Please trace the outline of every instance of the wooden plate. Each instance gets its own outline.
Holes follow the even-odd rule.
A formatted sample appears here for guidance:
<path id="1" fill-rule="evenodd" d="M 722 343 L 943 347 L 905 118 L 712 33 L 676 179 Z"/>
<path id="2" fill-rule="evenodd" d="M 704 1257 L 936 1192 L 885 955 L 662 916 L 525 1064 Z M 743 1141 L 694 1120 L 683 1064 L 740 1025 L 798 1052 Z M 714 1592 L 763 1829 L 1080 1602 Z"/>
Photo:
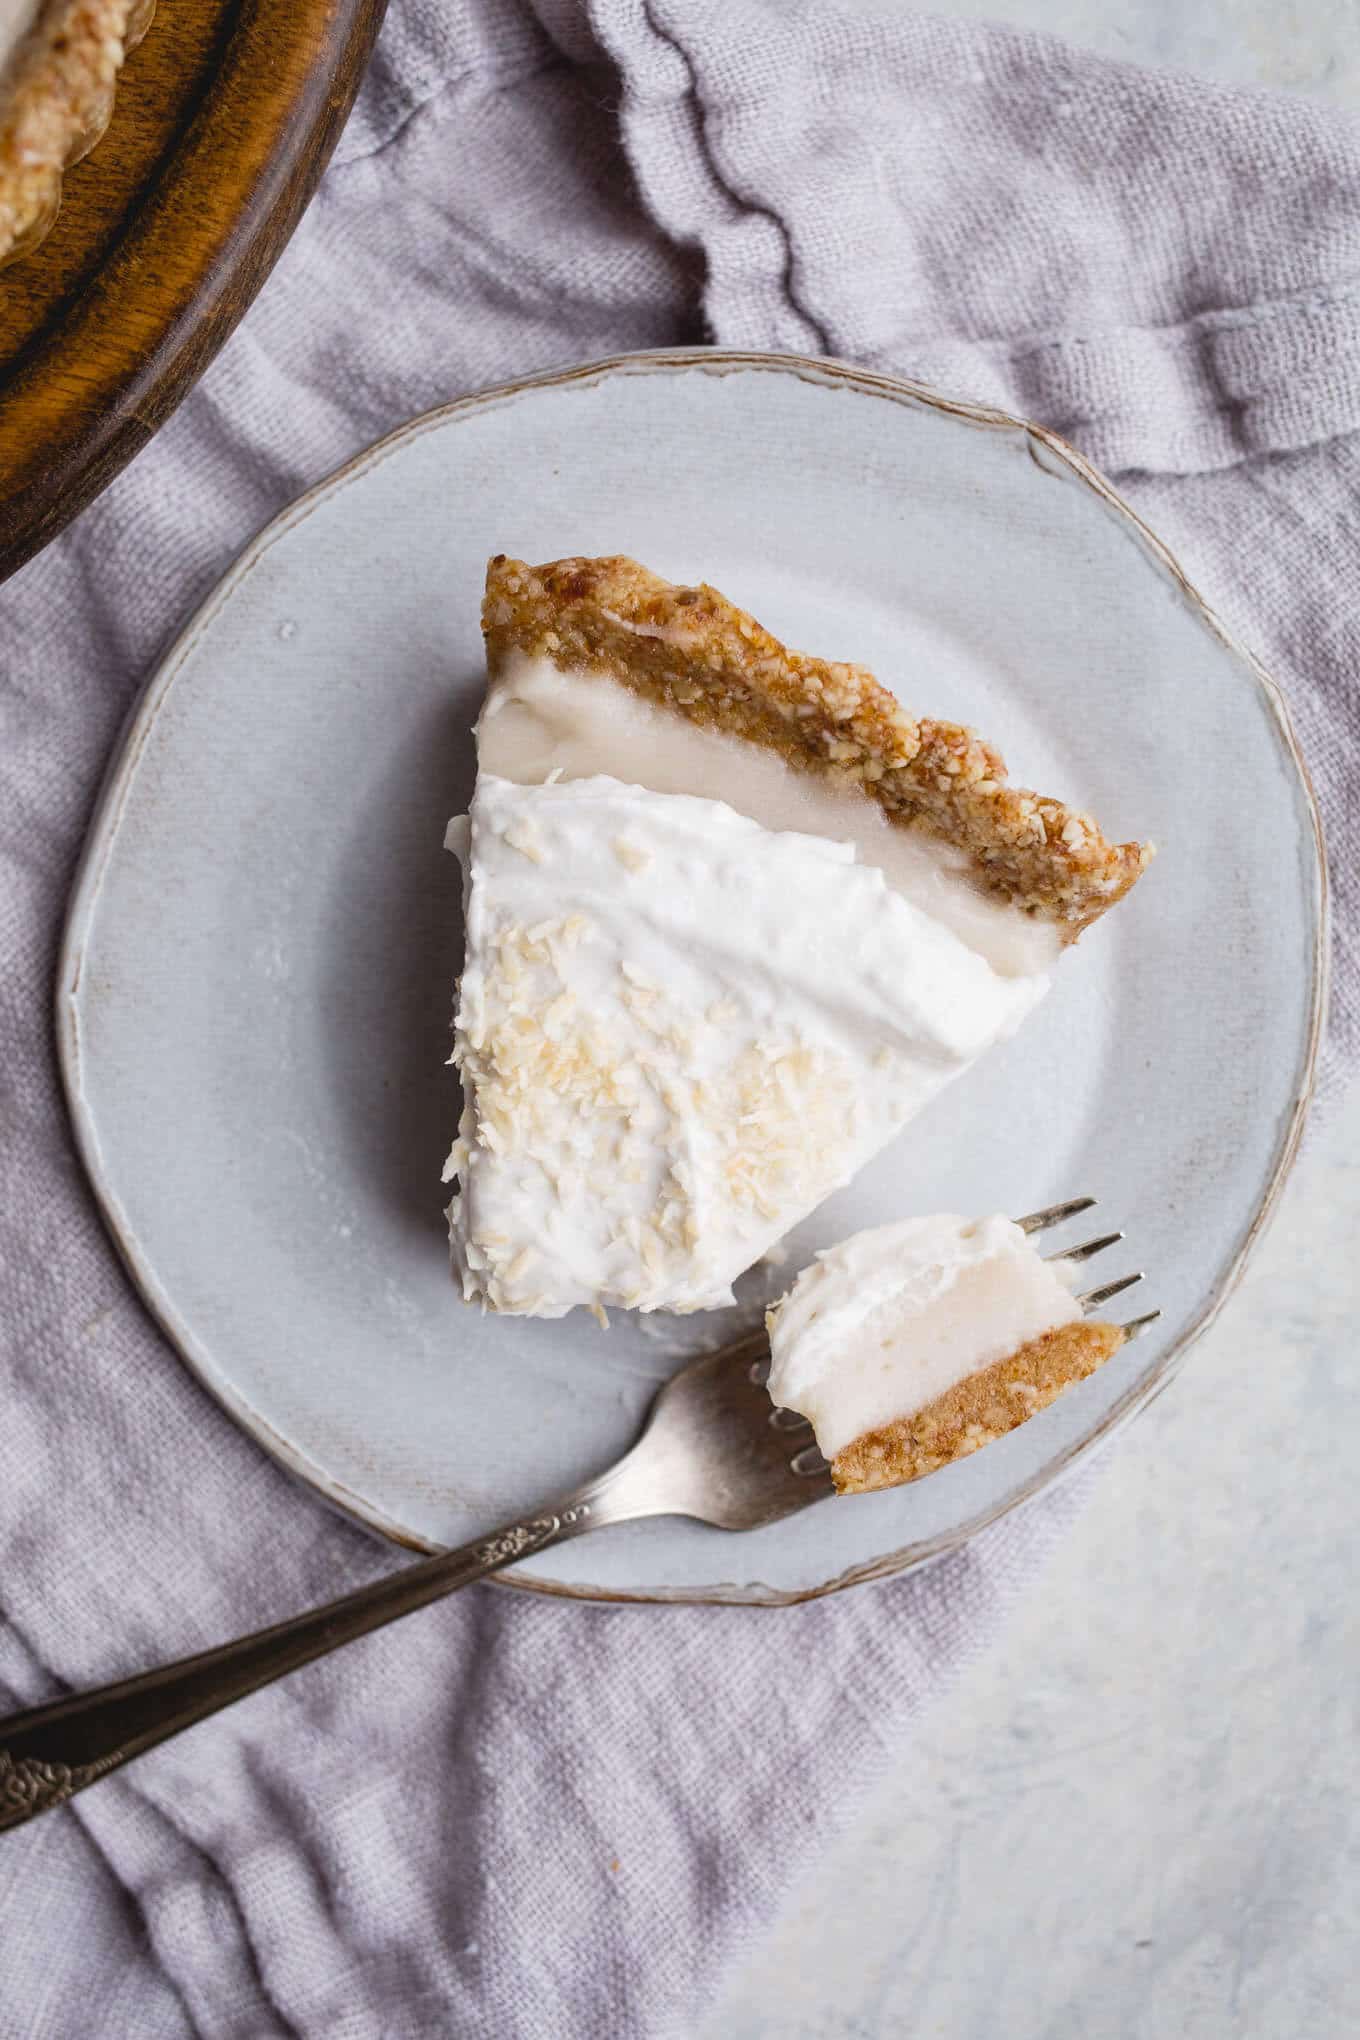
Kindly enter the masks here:
<path id="1" fill-rule="evenodd" d="M 153 435 L 232 331 L 288 240 L 323 170 L 355 97 L 385 7 L 382 0 L 167 0 L 122 72 L 112 120 L 100 145 L 66 176 L 61 214 L 41 246 L 0 273 L 0 580 L 49 542 Z"/>

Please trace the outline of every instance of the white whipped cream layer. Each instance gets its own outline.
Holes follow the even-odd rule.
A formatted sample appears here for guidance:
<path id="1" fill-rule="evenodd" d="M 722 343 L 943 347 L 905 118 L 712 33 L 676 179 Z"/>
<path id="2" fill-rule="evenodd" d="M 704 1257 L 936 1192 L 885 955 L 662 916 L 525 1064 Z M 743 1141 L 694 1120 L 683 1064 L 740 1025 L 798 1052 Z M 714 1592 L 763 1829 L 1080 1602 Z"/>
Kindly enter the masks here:
<path id="1" fill-rule="evenodd" d="M 976 1219 L 940 1213 L 861 1232 L 822 1254 L 800 1275 L 788 1297 L 769 1316 L 772 1363 L 768 1390 L 776 1405 L 797 1410 L 811 1420 L 819 1447 L 829 1460 L 865 1434 L 918 1413 L 958 1383 L 1009 1356 L 1030 1341 L 1082 1315 L 1070 1289 L 1071 1265 L 1045 1261 L 1022 1229 L 1003 1215 Z"/>
<path id="2" fill-rule="evenodd" d="M 659 793 L 688 794 L 725 802 L 770 830 L 791 831 L 854 844 L 860 864 L 882 870 L 891 886 L 949 928 L 1005 975 L 1031 975 L 1051 969 L 1062 947 L 1058 925 L 1023 913 L 973 883 L 964 852 L 889 821 L 878 803 L 860 789 L 788 765 L 774 750 L 696 725 L 600 674 L 561 670 L 546 658 L 516 654 L 491 684 L 478 726 L 478 753 L 483 768 L 520 784 L 542 783 L 553 770 L 566 780 L 603 774 Z"/>
<path id="3" fill-rule="evenodd" d="M 577 1304 L 688 1311 L 730 1303 L 732 1280 L 862 1164 L 941 1088 L 1023 1019 L 1047 987 L 1044 975 L 1004 976 L 945 925 L 857 860 L 853 843 L 763 825 L 719 800 L 652 790 L 599 774 L 540 785 L 516 784 L 491 770 L 486 739 L 469 820 L 452 823 L 448 842 L 465 860 L 466 958 L 454 1035 L 466 1106 L 445 1176 L 460 1181 L 449 1211 L 453 1262 L 466 1297 L 503 1311 L 557 1317 Z"/>

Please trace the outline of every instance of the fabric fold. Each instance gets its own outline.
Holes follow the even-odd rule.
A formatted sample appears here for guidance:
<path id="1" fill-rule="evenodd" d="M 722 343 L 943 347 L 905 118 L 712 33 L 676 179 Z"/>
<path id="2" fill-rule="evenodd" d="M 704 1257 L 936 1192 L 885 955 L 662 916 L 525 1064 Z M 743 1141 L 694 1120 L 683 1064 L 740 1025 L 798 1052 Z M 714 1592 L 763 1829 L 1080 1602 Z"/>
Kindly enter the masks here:
<path id="1" fill-rule="evenodd" d="M 1360 123 L 1318 108 L 1077 55 L 1052 38 L 914 15 L 890 21 L 760 0 L 652 0 L 646 6 L 595 0 L 595 28 L 624 76 L 622 123 L 644 200 L 671 237 L 700 246 L 707 260 L 706 309 L 713 334 L 736 346 L 821 352 L 897 371 L 1052 424 L 1108 471 L 1199 472 L 1328 441 L 1360 424 Z"/>

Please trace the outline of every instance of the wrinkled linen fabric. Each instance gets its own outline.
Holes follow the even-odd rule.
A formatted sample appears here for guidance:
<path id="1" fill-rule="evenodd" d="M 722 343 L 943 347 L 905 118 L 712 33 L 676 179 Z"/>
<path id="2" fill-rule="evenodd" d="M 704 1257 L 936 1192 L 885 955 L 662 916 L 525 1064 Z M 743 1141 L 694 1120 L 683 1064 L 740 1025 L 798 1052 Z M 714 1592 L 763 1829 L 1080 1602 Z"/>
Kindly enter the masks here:
<path id="1" fill-rule="evenodd" d="M 301 489 L 412 412 L 508 377 L 626 348 L 692 341 L 830 353 L 907 374 L 1055 425 L 1110 471 L 1287 689 L 1330 828 L 1338 928 L 1331 1071 L 1357 1052 L 1357 701 L 1360 625 L 1360 130 L 1331 111 L 1106 63 L 1045 38 L 916 16 L 883 22 L 775 0 L 395 0 L 359 103 L 316 199 L 244 325 L 159 437 L 61 539 L 0 591 L 0 857 L 3 1332 L 0 1336 L 0 1701 L 15 1706 L 217 1641 L 383 1572 L 393 1558 L 291 1483 L 201 1393 L 140 1308 L 92 1209 L 59 1098 L 48 1011 L 63 905 L 99 781 L 124 715 L 161 649 L 250 535 Z M 988 1639 L 1080 1510 L 1080 1480 L 1048 1495 L 926 1571 L 793 1610 L 577 1607 L 476 1588 L 259 1695 L 0 1843 L 0 2031 L 6 2040 L 236 2040 L 693 2034 L 703 2003 L 885 1766 L 910 1762 L 912 1717 Z"/>

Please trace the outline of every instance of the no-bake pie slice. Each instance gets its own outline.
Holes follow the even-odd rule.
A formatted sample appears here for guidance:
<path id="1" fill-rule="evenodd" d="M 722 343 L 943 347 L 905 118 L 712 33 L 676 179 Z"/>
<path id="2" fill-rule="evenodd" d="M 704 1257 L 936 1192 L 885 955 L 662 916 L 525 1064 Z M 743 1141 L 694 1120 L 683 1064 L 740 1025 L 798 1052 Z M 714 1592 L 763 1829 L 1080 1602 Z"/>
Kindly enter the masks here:
<path id="1" fill-rule="evenodd" d="M 677 588 L 627 558 L 569 559 L 535 569 L 500 555 L 489 564 L 483 619 L 490 685 L 478 727 L 479 773 L 469 816 L 451 824 L 449 842 L 464 858 L 467 947 L 454 1036 L 466 1103 L 446 1175 L 459 1181 L 449 1213 L 453 1259 L 465 1296 L 500 1311 L 556 1317 L 576 1305 L 689 1311 L 730 1302 L 732 1280 L 891 1138 L 919 1108 L 1030 1012 L 1062 947 L 1130 888 L 1148 858 L 1142 845 L 1110 845 L 1090 818 L 1008 784 L 1001 757 L 966 728 L 914 718 L 865 669 L 793 653 L 711 587 Z"/>
<path id="2" fill-rule="evenodd" d="M 1073 1269 L 1058 1259 L 1045 1260 L 1022 1228 L 1003 1216 L 974 1219 L 938 1214 L 865 1231 L 825 1252 L 800 1274 L 787 1298 L 766 1316 L 771 1344 L 770 1394 L 774 1402 L 808 1417 L 839 1493 L 863 1492 L 918 1479 L 1008 1433 L 1099 1368 L 1124 1342 L 1125 1330 L 1113 1323 L 1085 1318 L 1073 1291 Z"/>

